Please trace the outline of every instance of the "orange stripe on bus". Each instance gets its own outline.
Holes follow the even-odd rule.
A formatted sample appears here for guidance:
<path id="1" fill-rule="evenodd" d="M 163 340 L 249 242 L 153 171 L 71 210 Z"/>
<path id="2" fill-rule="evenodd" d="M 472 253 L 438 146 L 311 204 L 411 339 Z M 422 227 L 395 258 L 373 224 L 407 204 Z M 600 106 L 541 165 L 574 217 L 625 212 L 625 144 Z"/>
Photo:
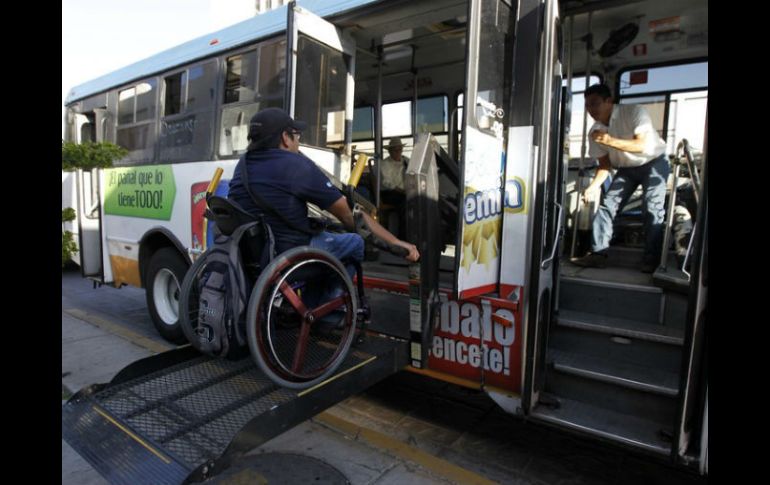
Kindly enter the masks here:
<path id="1" fill-rule="evenodd" d="M 137 260 L 127 258 L 120 256 L 110 255 L 110 260 L 112 268 L 114 285 L 119 288 L 123 283 L 137 287 L 142 287 L 139 269 L 139 264 Z"/>

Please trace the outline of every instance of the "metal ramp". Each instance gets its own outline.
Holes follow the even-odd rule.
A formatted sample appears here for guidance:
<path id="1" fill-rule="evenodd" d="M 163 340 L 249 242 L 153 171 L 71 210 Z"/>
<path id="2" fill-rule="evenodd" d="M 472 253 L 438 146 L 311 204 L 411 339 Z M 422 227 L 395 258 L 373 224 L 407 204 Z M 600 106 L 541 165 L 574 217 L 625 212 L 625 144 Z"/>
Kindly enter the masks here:
<path id="1" fill-rule="evenodd" d="M 108 384 L 93 385 L 78 392 L 62 407 L 62 437 L 110 483 L 132 485 L 141 483 L 176 484 L 201 481 L 222 471 L 237 457 L 353 394 L 361 391 L 401 369 L 407 364 L 408 342 L 369 334 L 364 342 L 352 348 L 348 357 L 336 374 L 317 386 L 303 391 L 294 391 L 275 386 L 256 366 L 250 356 L 236 361 L 202 356 L 190 347 L 173 350 L 135 362 L 124 369 Z"/>

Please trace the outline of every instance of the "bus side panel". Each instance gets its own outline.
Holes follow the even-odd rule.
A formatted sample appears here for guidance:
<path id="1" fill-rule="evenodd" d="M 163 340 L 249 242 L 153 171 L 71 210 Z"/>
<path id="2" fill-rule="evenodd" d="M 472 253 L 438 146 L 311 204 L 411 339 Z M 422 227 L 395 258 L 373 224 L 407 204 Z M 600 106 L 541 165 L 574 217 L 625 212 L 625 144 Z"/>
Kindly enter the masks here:
<path id="1" fill-rule="evenodd" d="M 125 284 L 142 287 L 139 256 L 141 241 L 150 234 L 158 232 L 188 258 L 190 253 L 195 254 L 205 250 L 205 241 L 201 200 L 205 203 L 202 194 L 210 181 L 216 167 L 222 167 L 225 171 L 218 192 L 226 189 L 236 161 L 229 161 L 139 166 L 106 169 L 104 175 L 104 210 L 105 262 L 108 269 L 105 273 L 105 282 L 118 286 Z"/>

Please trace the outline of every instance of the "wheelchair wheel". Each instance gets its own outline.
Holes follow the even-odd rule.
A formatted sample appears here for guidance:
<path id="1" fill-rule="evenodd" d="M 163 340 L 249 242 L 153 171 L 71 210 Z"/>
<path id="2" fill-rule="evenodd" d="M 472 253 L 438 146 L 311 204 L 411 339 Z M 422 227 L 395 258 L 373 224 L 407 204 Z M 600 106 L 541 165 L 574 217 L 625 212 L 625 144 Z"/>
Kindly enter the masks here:
<path id="1" fill-rule="evenodd" d="M 346 357 L 355 336 L 357 300 L 352 282 L 340 261 L 328 252 L 303 245 L 288 251 L 276 257 L 263 271 L 255 285 L 249 300 L 246 325 L 247 337 L 252 356 L 262 371 L 277 384 L 291 389 L 304 389 L 323 381 L 335 371 Z"/>
<path id="2" fill-rule="evenodd" d="M 239 348 L 234 341 L 228 343 L 227 348 L 220 348 L 219 351 L 211 352 L 204 350 L 201 345 L 201 338 L 198 334 L 198 326 L 200 295 L 199 282 L 208 262 L 207 253 L 203 253 L 187 271 L 181 286 L 179 302 L 179 319 L 182 332 L 190 344 L 199 351 L 232 359 L 244 358 L 246 351 L 245 347 Z"/>

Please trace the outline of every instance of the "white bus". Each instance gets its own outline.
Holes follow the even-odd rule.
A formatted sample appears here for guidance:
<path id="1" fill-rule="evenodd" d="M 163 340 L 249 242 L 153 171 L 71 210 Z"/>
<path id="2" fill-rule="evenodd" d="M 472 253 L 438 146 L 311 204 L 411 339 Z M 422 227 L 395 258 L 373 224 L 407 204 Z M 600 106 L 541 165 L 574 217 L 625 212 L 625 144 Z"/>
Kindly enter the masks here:
<path id="1" fill-rule="evenodd" d="M 650 454 L 706 473 L 708 427 L 706 339 L 708 200 L 707 179 L 708 5 L 705 0 L 666 1 L 444 0 L 306 0 L 290 4 L 181 45 L 71 89 L 66 101 L 66 141 L 111 141 L 130 150 L 113 168 L 62 174 L 63 207 L 75 207 L 78 218 L 72 225 L 80 248 L 78 259 L 83 275 L 105 284 L 145 287 L 150 315 L 162 336 L 177 343 L 183 340 L 178 324 L 178 287 L 193 259 L 205 249 L 211 232 L 203 216 L 203 194 L 216 167 L 226 171 L 217 193 L 225 193 L 237 158 L 245 152 L 249 118 L 260 109 L 279 106 L 309 125 L 300 149 L 335 179 L 346 183 L 357 152 L 371 156 L 370 175 L 366 181 L 376 207 L 383 211 L 377 174 L 390 137 L 401 137 L 411 161 L 407 170 L 407 218 L 398 229 L 422 254 L 421 263 L 412 269 L 381 253 L 364 264 L 365 284 L 371 291 L 373 331 L 410 342 L 409 370 L 484 391 L 508 412 Z M 697 206 L 690 214 L 695 222 L 685 266 L 671 257 L 653 276 L 638 272 L 640 217 L 631 204 L 618 220 L 609 269 L 578 268 L 568 260 L 582 250 L 577 193 L 595 163 L 580 150 L 584 136 L 583 102 L 584 78 L 607 82 L 619 103 L 645 103 L 666 142 L 679 179 L 694 178 Z M 679 169 L 682 137 L 695 149 L 695 163 Z"/>

